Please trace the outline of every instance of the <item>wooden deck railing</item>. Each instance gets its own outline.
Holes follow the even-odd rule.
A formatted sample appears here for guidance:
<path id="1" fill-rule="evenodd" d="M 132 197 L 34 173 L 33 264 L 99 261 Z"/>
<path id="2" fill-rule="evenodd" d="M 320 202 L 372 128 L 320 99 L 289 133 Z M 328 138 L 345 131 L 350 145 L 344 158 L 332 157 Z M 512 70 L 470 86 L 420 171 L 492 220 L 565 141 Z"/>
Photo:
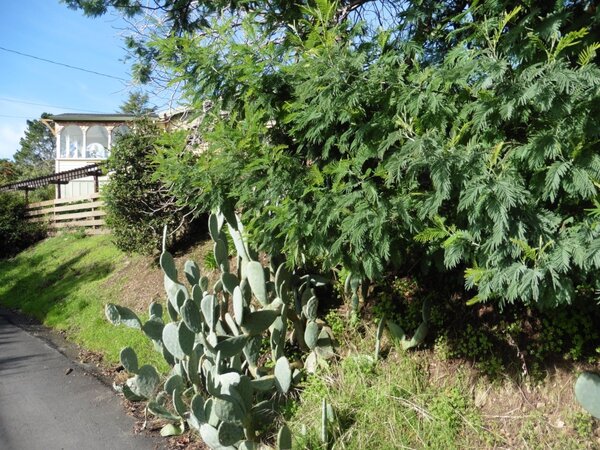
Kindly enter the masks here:
<path id="1" fill-rule="evenodd" d="M 99 198 L 100 194 L 96 193 L 89 196 L 76 198 L 51 200 L 29 204 L 27 207 L 27 215 L 30 221 L 36 222 L 45 221 L 51 234 L 66 228 L 83 228 L 87 234 L 106 234 L 108 231 L 105 225 L 104 216 L 107 214 L 103 208 L 104 202 Z"/>

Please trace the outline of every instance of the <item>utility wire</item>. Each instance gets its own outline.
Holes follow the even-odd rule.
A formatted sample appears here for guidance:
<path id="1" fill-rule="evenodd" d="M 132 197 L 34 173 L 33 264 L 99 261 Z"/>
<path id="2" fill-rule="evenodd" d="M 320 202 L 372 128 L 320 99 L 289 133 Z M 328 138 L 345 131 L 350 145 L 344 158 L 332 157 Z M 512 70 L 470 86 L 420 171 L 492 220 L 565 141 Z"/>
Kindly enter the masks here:
<path id="1" fill-rule="evenodd" d="M 1 97 L 0 98 L 0 102 L 10 102 L 15 103 L 32 105 L 39 106 L 43 106 L 47 107 L 74 111 L 90 113 L 104 113 L 100 111 L 89 110 L 76 108 L 60 106 L 53 105 L 41 103 L 37 103 L 21 100 L 17 100 Z"/>
<path id="2" fill-rule="evenodd" d="M 31 116 L 30 117 L 20 116 L 6 115 L 0 114 L 0 117 L 11 118 L 21 119 L 25 119 L 29 120 L 30 119 L 34 120 L 35 118 Z"/>
<path id="3" fill-rule="evenodd" d="M 0 46 L 0 50 L 16 54 L 34 59 L 53 64 L 60 66 L 93 74 L 126 82 L 129 81 L 123 78 L 95 71 L 70 65 L 32 55 Z"/>

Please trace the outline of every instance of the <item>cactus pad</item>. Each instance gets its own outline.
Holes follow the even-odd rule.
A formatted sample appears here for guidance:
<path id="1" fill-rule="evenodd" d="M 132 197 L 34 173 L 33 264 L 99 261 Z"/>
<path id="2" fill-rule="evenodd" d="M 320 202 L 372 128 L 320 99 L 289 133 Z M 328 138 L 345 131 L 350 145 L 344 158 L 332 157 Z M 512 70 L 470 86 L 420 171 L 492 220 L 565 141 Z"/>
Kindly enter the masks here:
<path id="1" fill-rule="evenodd" d="M 215 351 L 220 351 L 223 358 L 230 358 L 239 353 L 240 353 L 248 341 L 249 337 L 245 335 L 239 335 L 241 336 L 236 336 L 220 341 L 215 347 Z"/>
<path id="2" fill-rule="evenodd" d="M 274 371 L 275 379 L 275 383 L 277 388 L 279 392 L 285 394 L 288 392 L 291 385 L 292 377 L 292 373 L 288 359 L 286 357 L 282 357 L 277 360 Z"/>
<path id="3" fill-rule="evenodd" d="M 245 272 L 250 286 L 252 291 L 257 299 L 258 299 L 262 306 L 268 306 L 267 290 L 264 271 L 263 266 L 259 262 L 255 261 L 250 261 L 245 268 Z"/>
<path id="4" fill-rule="evenodd" d="M 123 366 L 127 372 L 136 374 L 138 371 L 138 360 L 136 352 L 130 347 L 126 347 L 121 350 L 120 355 L 120 361 Z"/>
<path id="5" fill-rule="evenodd" d="M 154 367 L 150 365 L 144 365 L 139 368 L 137 373 L 134 377 L 127 380 L 127 385 L 135 395 L 148 399 L 152 397 L 156 390 L 160 382 L 160 376 Z"/>
<path id="6" fill-rule="evenodd" d="M 277 450 L 292 450 L 292 437 L 290 429 L 285 424 L 279 431 L 277 435 Z"/>
<path id="7" fill-rule="evenodd" d="M 583 372 L 578 378 L 575 384 L 575 394 L 577 400 L 583 408 L 596 418 L 600 418 L 600 377 L 598 374 L 589 372 Z"/>
<path id="8" fill-rule="evenodd" d="M 271 325 L 279 315 L 278 311 L 270 310 L 262 310 L 246 314 L 244 321 L 241 326 L 244 332 L 250 335 L 260 335 L 271 326 Z"/>
<path id="9" fill-rule="evenodd" d="M 183 390 L 185 386 L 184 381 L 181 375 L 177 374 L 172 374 L 166 381 L 164 385 L 164 391 L 171 396 L 175 389 Z"/>
<path id="10" fill-rule="evenodd" d="M 105 306 L 105 314 L 107 318 L 112 324 L 117 325 L 122 324 L 131 328 L 141 329 L 141 322 L 135 313 L 128 308 L 110 303 Z"/>
<path id="11" fill-rule="evenodd" d="M 218 438 L 221 445 L 226 446 L 230 446 L 235 444 L 244 438 L 244 432 L 242 427 L 238 425 L 231 423 L 227 422 L 223 422 L 219 425 L 218 432 Z"/>
<path id="12" fill-rule="evenodd" d="M 172 256 L 169 252 L 164 251 L 160 257 L 160 265 L 165 275 L 169 277 L 172 281 L 177 282 L 178 275 L 176 267 L 175 262 Z"/>
<path id="13" fill-rule="evenodd" d="M 200 272 L 200 268 L 198 266 L 194 261 L 188 260 L 184 266 L 184 272 L 187 280 L 191 286 L 198 284 L 201 276 Z"/>
<path id="14" fill-rule="evenodd" d="M 202 317 L 200 311 L 196 302 L 191 299 L 187 299 L 182 306 L 180 310 L 180 313 L 184 322 L 189 329 L 195 333 L 199 333 L 202 332 Z"/>

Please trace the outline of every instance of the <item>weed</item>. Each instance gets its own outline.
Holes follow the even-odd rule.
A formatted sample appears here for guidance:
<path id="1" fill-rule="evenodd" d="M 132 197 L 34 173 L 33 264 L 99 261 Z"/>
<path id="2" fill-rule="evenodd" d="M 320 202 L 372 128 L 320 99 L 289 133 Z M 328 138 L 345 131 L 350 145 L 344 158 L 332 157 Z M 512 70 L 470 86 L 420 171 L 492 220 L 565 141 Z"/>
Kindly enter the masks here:
<path id="1" fill-rule="evenodd" d="M 217 264 L 215 260 L 214 255 L 212 252 L 208 252 L 204 255 L 203 260 L 203 268 L 206 270 L 217 270 L 218 268 Z"/>
<path id="2" fill-rule="evenodd" d="M 443 422 L 443 426 L 447 428 L 451 433 L 456 434 L 462 429 L 463 419 L 467 414 L 468 404 L 467 400 L 456 386 L 445 391 L 440 392 L 431 399 L 429 410 L 436 420 Z"/>
<path id="3" fill-rule="evenodd" d="M 589 438 L 592 434 L 593 430 L 594 420 L 590 414 L 582 412 L 576 412 L 570 417 L 570 421 L 574 430 L 580 438 Z"/>
<path id="4" fill-rule="evenodd" d="M 336 310 L 332 310 L 326 315 L 325 319 L 327 323 L 330 327 L 335 337 L 339 337 L 343 335 L 346 329 L 346 324 L 344 320 Z"/>

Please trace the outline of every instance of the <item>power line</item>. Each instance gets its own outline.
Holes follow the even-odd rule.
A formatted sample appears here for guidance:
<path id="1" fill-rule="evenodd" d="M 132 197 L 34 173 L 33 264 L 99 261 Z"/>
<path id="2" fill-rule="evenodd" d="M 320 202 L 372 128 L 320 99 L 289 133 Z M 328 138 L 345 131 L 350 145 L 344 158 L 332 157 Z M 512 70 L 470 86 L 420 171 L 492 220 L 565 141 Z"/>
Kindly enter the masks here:
<path id="1" fill-rule="evenodd" d="M 47 104 L 30 102 L 22 100 L 15 100 L 7 98 L 0 97 L 0 101 L 10 102 L 15 103 L 33 105 L 38 106 L 42 106 L 60 109 L 67 110 L 82 112 L 95 113 L 102 113 L 104 112 L 98 111 L 81 109 Z"/>
<path id="2" fill-rule="evenodd" d="M 30 116 L 31 117 L 20 116 L 6 115 L 0 114 L 0 117 L 8 118 L 25 119 L 29 120 L 30 119 L 34 119 L 34 117 Z"/>
<path id="3" fill-rule="evenodd" d="M 99 72 L 82 68 L 59 62 L 51 60 L 28 54 L 18 51 L 10 49 L 0 46 L 0 50 L 16 54 L 38 60 L 49 63 L 68 68 L 85 72 L 105 77 L 127 82 L 127 80 L 123 78 Z"/>

